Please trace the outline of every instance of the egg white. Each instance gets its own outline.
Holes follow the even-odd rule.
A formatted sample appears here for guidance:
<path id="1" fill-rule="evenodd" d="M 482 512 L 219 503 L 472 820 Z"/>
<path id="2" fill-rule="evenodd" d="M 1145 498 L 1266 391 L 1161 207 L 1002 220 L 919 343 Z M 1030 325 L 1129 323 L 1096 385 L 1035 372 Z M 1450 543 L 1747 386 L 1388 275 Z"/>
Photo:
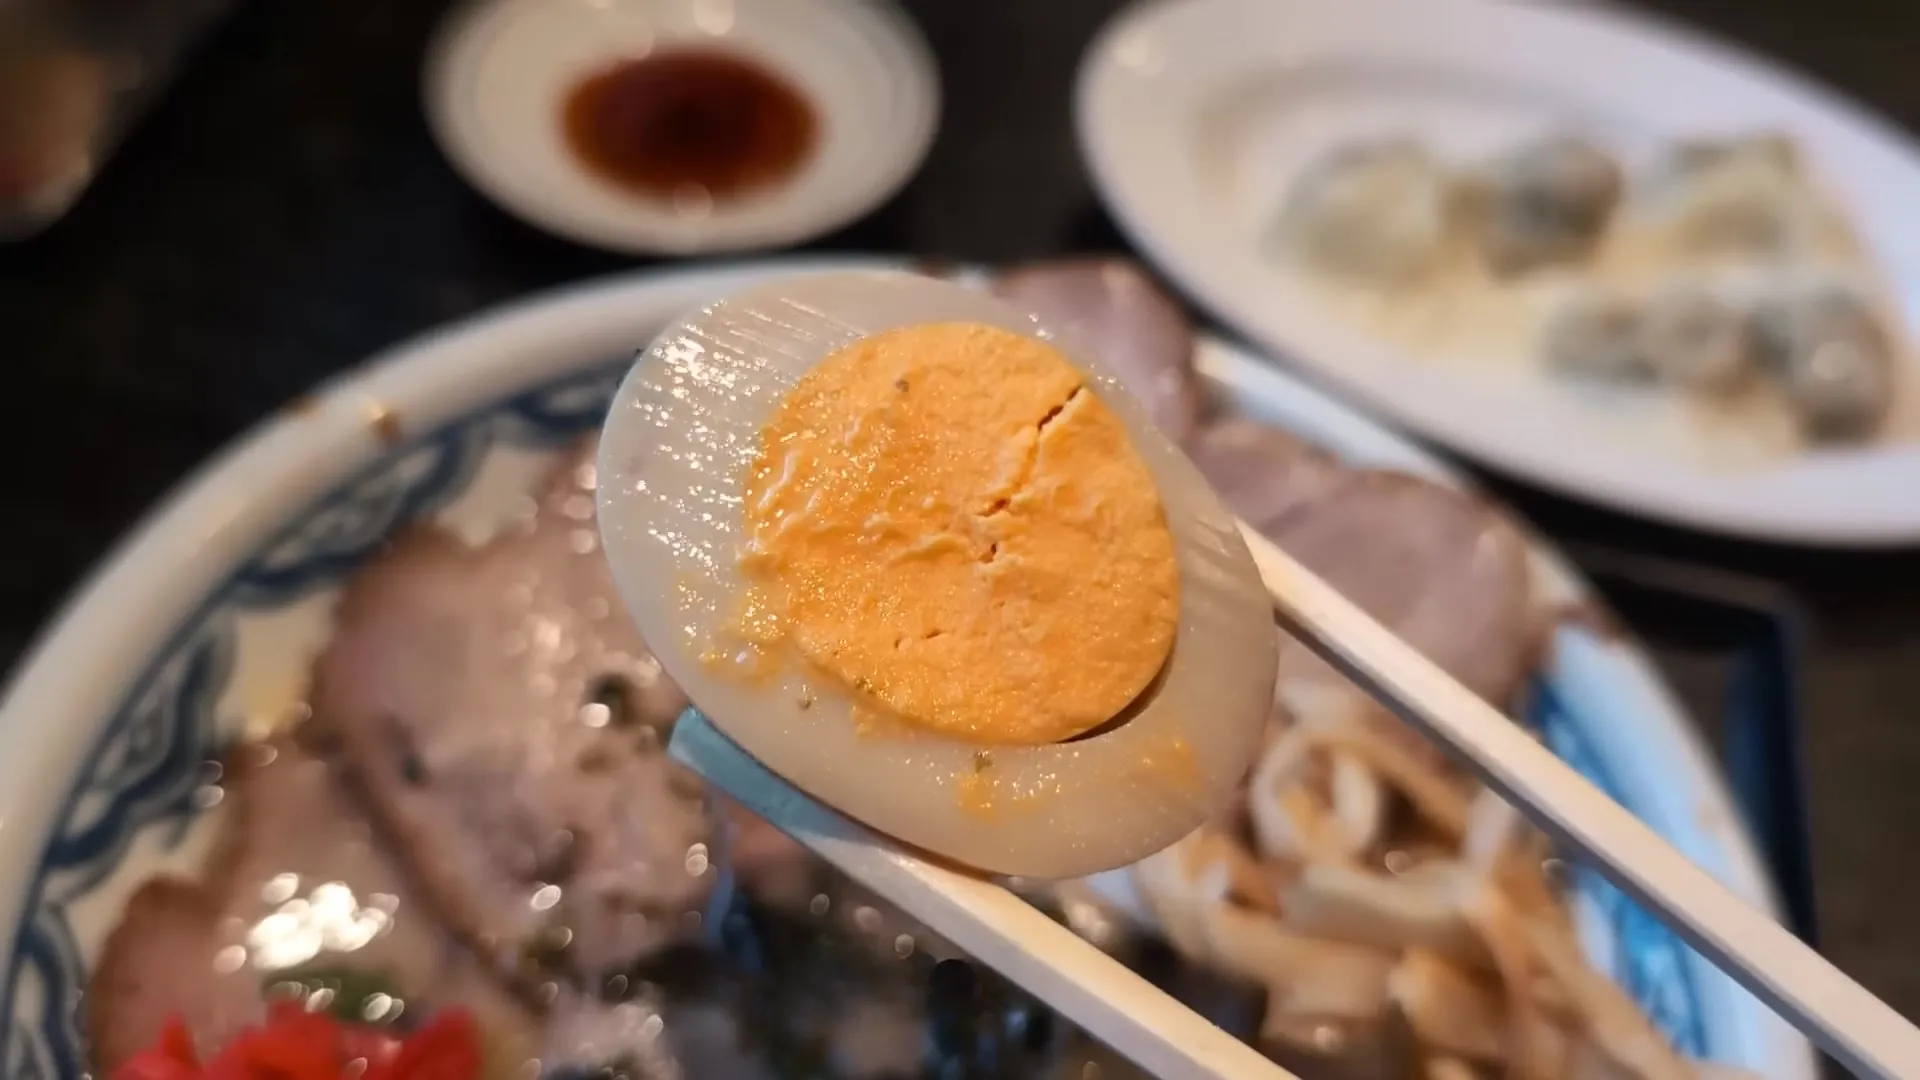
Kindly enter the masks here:
<path id="1" fill-rule="evenodd" d="M 772 770 L 823 802 L 882 832 L 946 858 L 990 872 L 1041 878 L 1073 877 L 1123 866 L 1172 844 L 1221 809 L 1253 759 L 1272 703 L 1277 651 L 1271 605 L 1232 518 L 1188 460 L 1152 428 L 1143 410 L 1098 361 L 1009 304 L 968 287 L 909 274 L 861 272 L 792 277 L 737 294 L 687 315 L 640 355 L 615 400 L 598 451 L 598 514 L 606 552 L 628 608 L 667 671 L 711 722 Z M 1088 385 L 1119 417 L 1160 492 L 1176 548 L 1181 587 L 1179 623 L 1169 663 L 1130 720 L 1103 733 L 1059 745 L 991 746 L 930 732 L 861 731 L 850 698 L 830 678 L 794 662 L 766 679 L 749 679 L 702 664 L 699 655 L 720 643 L 746 586 L 736 564 L 743 531 L 741 492 L 765 421 L 802 375 L 825 356 L 859 338 L 902 326 L 949 321 L 977 322 L 1048 340 L 1088 377 Z M 962 794 L 982 749 L 991 753 L 991 806 Z"/>

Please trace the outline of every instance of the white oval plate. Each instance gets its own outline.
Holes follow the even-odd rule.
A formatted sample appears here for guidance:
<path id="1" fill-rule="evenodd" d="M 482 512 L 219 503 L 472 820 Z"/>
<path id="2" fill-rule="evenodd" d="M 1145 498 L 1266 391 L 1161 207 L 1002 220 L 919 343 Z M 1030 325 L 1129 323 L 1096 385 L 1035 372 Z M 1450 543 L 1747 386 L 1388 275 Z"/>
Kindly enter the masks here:
<path id="1" fill-rule="evenodd" d="M 899 266 L 891 261 L 774 261 L 620 278 L 520 302 L 405 343 L 317 393 L 303 408 L 267 422 L 204 468 L 116 550 L 33 649 L 0 703 L 0 903 L 12 941 L 0 990 L 0 1075 L 19 1078 L 81 1076 L 86 1063 L 73 1008 L 106 933 L 130 890 L 156 869 L 195 867 L 211 834 L 204 766 L 227 740 L 281 717 L 298 702 L 342 580 L 409 520 L 432 518 L 476 539 L 508 512 L 561 448 L 597 426 L 634 350 L 687 308 L 778 273 Z M 1708 756 L 1644 658 L 1631 647 L 1567 625 L 1537 688 L 1536 718 L 1553 746 L 1747 900 L 1773 910 L 1770 888 Z M 1596 962 L 1619 978 L 1688 1053 L 1752 1066 L 1779 1080 L 1812 1080 L 1812 1057 L 1788 1028 L 1616 892 L 1584 879 L 1580 896 Z M 1209 340 L 1200 352 L 1203 371 L 1233 403 L 1361 462 L 1455 480 L 1434 458 L 1234 347 Z M 1565 601 L 1586 588 L 1549 550 L 1536 548 L 1543 592 Z"/>
<path id="2" fill-rule="evenodd" d="M 934 62 L 915 26 L 890 3 L 840 0 L 476 0 L 449 16 L 430 51 L 424 86 L 428 118 L 441 147 L 466 178 L 494 202 L 532 224 L 583 243 L 636 253 L 694 254 L 788 245 L 826 233 L 867 213 L 904 184 L 924 157 L 937 127 L 938 88 Z M 654 201 L 628 194 L 581 168 L 564 141 L 560 120 L 564 99 L 577 81 L 612 63 L 669 47 L 713 48 L 746 57 L 785 77 L 814 108 L 819 126 L 816 147 L 795 175 L 775 186 L 734 199 Z"/>
<path id="3" fill-rule="evenodd" d="M 1480 153 L 1547 126 L 1572 124 L 1636 156 L 1671 138 L 1781 130 L 1799 139 L 1814 170 L 1859 223 L 1911 326 L 1920 307 L 1920 156 L 1890 128 L 1822 90 L 1726 48 L 1606 9 L 1574 5 L 1522 5 L 1463 0 L 1168 0 L 1137 5 L 1104 30 L 1085 59 L 1078 83 L 1077 122 L 1081 145 L 1098 186 L 1120 225 L 1173 280 L 1228 323 L 1309 373 L 1402 424 L 1495 469 L 1623 511 L 1710 531 L 1810 544 L 1875 545 L 1920 541 L 1920 442 L 1804 454 L 1743 468 L 1709 465 L 1681 439 L 1634 445 L 1567 385 L 1544 375 L 1416 359 L 1341 318 L 1260 250 L 1258 239 L 1294 171 L 1337 140 L 1410 131 L 1450 155 Z"/>

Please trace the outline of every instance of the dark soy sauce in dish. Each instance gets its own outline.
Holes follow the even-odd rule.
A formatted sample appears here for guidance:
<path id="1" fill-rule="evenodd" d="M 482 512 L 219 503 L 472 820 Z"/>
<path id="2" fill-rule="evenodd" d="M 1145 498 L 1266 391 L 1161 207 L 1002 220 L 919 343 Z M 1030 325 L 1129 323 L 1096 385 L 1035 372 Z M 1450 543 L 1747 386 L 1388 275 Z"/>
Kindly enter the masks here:
<path id="1" fill-rule="evenodd" d="M 581 80 L 567 96 L 561 115 L 566 141 L 577 159 L 597 176 L 632 193 L 655 198 L 703 196 L 717 202 L 767 188 L 789 179 L 812 154 L 818 139 L 818 119 L 810 102 L 782 77 L 745 58 L 724 52 L 686 49 L 622 61 Z"/>

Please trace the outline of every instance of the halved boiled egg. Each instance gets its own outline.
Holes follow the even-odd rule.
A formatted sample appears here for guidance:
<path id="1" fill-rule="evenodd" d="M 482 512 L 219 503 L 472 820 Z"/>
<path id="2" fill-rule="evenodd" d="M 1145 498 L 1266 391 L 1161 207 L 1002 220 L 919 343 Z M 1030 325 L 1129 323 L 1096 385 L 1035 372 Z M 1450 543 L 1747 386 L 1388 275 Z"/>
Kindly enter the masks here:
<path id="1" fill-rule="evenodd" d="M 1229 512 L 1102 365 L 1004 302 L 960 285 L 899 273 L 844 273 L 784 279 L 710 304 L 670 328 L 641 355 L 618 394 L 599 449 L 599 518 L 606 553 L 635 620 L 668 672 L 714 725 L 800 789 L 871 827 L 934 853 L 993 873 L 1068 878 L 1126 865 L 1175 842 L 1222 808 L 1254 756 L 1272 701 L 1277 647 L 1270 603 Z"/>

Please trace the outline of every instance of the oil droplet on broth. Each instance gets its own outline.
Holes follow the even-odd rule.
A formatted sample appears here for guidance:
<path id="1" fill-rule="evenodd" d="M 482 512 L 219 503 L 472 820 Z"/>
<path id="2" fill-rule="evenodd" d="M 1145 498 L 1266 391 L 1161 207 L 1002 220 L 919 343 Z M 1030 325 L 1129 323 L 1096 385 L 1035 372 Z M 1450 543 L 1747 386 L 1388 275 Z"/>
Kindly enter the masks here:
<path id="1" fill-rule="evenodd" d="M 306 962 L 322 954 L 352 952 L 372 942 L 391 926 L 398 900 L 385 894 L 369 894 L 364 903 L 342 882 L 322 882 L 306 896 L 293 895 L 245 931 L 245 955 L 261 970 L 278 970 Z"/>
<path id="2" fill-rule="evenodd" d="M 292 898 L 299 890 L 300 878 L 296 873 L 280 873 L 271 878 L 261 888 L 261 899 L 266 903 L 273 905 L 281 904 Z"/>
<path id="3" fill-rule="evenodd" d="M 375 993 L 368 996 L 363 1003 L 361 1011 L 362 1019 L 371 1024 L 389 1023 L 398 1020 L 405 1006 L 405 1002 L 384 993 Z"/>

